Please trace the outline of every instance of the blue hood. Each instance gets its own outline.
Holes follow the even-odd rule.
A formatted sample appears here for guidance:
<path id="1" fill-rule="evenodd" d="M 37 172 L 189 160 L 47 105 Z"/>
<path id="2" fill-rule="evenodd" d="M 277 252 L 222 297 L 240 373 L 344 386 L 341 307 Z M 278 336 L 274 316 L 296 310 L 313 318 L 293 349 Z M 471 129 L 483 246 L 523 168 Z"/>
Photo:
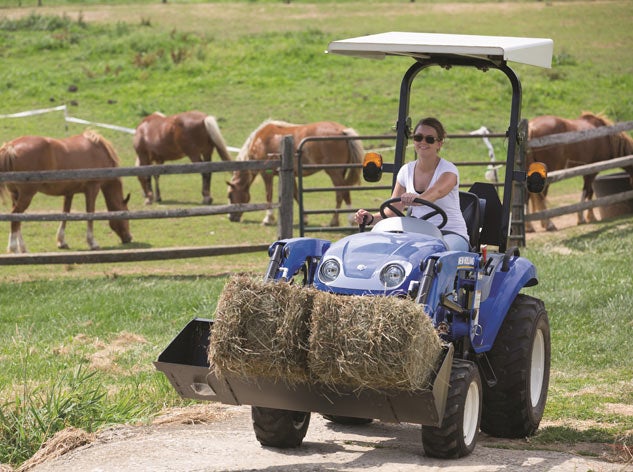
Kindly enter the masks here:
<path id="1" fill-rule="evenodd" d="M 406 293 L 412 280 L 420 281 L 420 264 L 430 255 L 446 251 L 446 247 L 441 240 L 425 234 L 412 233 L 368 232 L 355 234 L 344 238 L 331 245 L 320 261 L 314 285 L 319 290 L 345 294 L 363 294 L 392 295 L 398 292 Z M 396 287 L 385 289 L 380 280 L 380 270 L 390 263 L 399 263 L 405 270 L 406 275 L 403 282 Z M 339 275 L 334 281 L 327 283 L 322 282 L 319 277 L 319 270 L 322 264 L 332 258 L 336 259 L 340 264 L 342 269 Z"/>

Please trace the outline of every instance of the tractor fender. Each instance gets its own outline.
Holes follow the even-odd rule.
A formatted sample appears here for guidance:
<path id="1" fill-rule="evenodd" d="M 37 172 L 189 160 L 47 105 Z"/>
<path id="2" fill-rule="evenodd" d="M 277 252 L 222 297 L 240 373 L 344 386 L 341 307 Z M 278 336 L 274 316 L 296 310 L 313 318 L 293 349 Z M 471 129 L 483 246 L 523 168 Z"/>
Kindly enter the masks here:
<path id="1" fill-rule="evenodd" d="M 487 296 L 481 303 L 479 309 L 479 326 L 475 327 L 477 333 L 472 340 L 474 352 L 480 353 L 489 351 L 492 347 L 499 331 L 514 300 L 521 290 L 525 287 L 536 285 L 538 281 L 535 267 L 528 259 L 521 257 L 515 257 L 510 262 L 506 271 L 502 270 L 502 263 L 497 266 L 492 279 Z"/>
<path id="2" fill-rule="evenodd" d="M 280 270 L 286 274 L 286 278 L 294 276 L 309 258 L 321 258 L 330 246 L 331 241 L 315 238 L 297 237 L 299 238 L 292 238 L 279 240 L 271 244 L 268 250 L 269 256 L 272 257 L 277 246 L 283 245 L 282 257 L 280 263 Z"/>
<path id="3" fill-rule="evenodd" d="M 474 271 L 479 264 L 480 256 L 473 253 L 460 251 L 446 251 L 432 255 L 436 260 L 436 280 L 429 292 L 427 309 L 431 312 L 435 311 L 439 303 L 441 294 L 449 293 L 455 289 L 456 275 L 459 270 L 467 270 Z"/>

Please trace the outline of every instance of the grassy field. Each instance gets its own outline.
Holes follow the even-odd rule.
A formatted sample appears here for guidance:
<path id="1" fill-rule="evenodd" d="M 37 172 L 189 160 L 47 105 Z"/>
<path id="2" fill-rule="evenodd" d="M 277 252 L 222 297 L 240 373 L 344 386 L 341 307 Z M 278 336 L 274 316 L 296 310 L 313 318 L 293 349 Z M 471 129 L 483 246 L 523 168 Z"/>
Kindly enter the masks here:
<path id="1" fill-rule="evenodd" d="M 516 66 L 524 87 L 523 116 L 547 114 L 576 117 L 584 110 L 606 113 L 613 121 L 633 120 L 632 3 L 628 1 L 564 2 L 302 2 L 254 1 L 232 2 L 86 2 L 44 1 L 44 7 L 36 8 L 33 0 L 0 2 L 1 115 L 67 104 L 70 115 L 91 121 L 134 128 L 145 114 L 158 110 L 169 114 L 196 108 L 217 116 L 228 145 L 238 147 L 265 118 L 298 122 L 333 120 L 352 126 L 361 134 L 390 133 L 396 118 L 399 81 L 409 62 L 395 58 L 373 61 L 324 55 L 330 40 L 392 30 L 545 37 L 554 38 L 555 56 L 552 70 Z M 32 454 L 46 437 L 69 425 L 95 430 L 112 423 L 147 421 L 162 409 L 183 403 L 151 363 L 189 318 L 212 315 L 227 274 L 238 272 L 264 273 L 266 254 L 246 254 L 232 257 L 115 265 L 3 267 L 0 276 L 0 433 L 0 462 L 18 464 Z M 555 442 L 601 441 L 625 452 L 632 444 L 633 365 L 628 348 L 632 334 L 630 278 L 633 219 L 625 218 L 531 239 L 523 254 L 535 262 L 542 282 L 528 292 L 545 300 L 552 326 L 552 381 L 544 425 L 531 443 L 543 448 Z M 509 108 L 507 87 L 496 73 L 433 70 L 411 107 L 412 116 L 437 115 L 452 133 L 465 133 L 483 126 L 503 132 Z M 135 241 L 130 247 L 159 247 L 273 242 L 277 229 L 260 227 L 261 212 L 246 215 L 243 224 L 229 224 L 225 217 L 130 222 Z M 84 131 L 80 124 L 65 125 L 60 112 L 31 117 L 0 120 L 0 141 L 31 133 L 60 137 Z M 200 200 L 200 176 L 162 176 L 163 208 L 196 207 Z M 53 251 L 57 223 L 26 223 L 23 234 L 30 252 Z M 481 141 L 452 140 L 443 149 L 452 160 L 486 160 L 487 152 Z M 104 129 L 100 131 L 115 144 L 125 166 L 132 166 L 135 158 L 129 134 Z M 85 249 L 85 225 L 71 222 L 67 237 L 73 249 Z M 104 222 L 96 222 L 96 238 L 105 249 L 121 247 Z M 60 211 L 61 200 L 37 195 L 30 211 Z M 225 203 L 227 175 L 215 174 L 211 186 L 216 203 Z M 132 192 L 131 210 L 145 209 L 137 180 L 125 178 L 126 191 Z M 383 198 L 379 193 L 355 193 L 355 206 L 374 206 Z M 553 196 L 579 192 L 578 179 L 554 187 Z M 263 201 L 263 187 L 257 181 L 252 201 Z M 311 207 L 324 206 L 321 195 L 307 197 Z M 504 140 L 494 140 L 496 155 L 504 155 Z M 327 184 L 326 176 L 314 176 L 314 186 Z"/>

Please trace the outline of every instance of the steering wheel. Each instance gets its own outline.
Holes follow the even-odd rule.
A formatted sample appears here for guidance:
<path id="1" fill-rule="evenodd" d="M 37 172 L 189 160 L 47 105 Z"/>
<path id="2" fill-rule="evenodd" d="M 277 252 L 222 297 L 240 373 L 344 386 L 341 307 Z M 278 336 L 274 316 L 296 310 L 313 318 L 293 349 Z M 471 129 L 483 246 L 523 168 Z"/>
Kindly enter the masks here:
<path id="1" fill-rule="evenodd" d="M 436 227 L 441 230 L 446 224 L 448 219 L 445 211 L 440 207 L 434 203 L 420 198 L 416 198 L 412 201 L 428 207 L 434 210 L 419 218 L 423 220 L 427 220 L 439 214 L 442 219 L 441 223 Z M 393 206 L 393 204 L 401 201 L 401 197 L 397 197 L 386 200 L 382 203 L 379 209 L 382 218 L 388 218 L 385 212 L 387 208 L 400 217 L 406 216 L 397 208 Z"/>

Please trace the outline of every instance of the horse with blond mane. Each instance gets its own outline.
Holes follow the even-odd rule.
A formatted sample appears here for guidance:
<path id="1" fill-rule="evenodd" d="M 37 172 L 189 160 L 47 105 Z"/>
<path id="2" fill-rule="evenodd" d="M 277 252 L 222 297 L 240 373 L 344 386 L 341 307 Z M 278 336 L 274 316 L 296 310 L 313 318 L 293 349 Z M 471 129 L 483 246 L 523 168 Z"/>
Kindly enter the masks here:
<path id="1" fill-rule="evenodd" d="M 104 168 L 119 167 L 119 159 L 111 144 L 103 137 L 93 131 L 87 131 L 82 134 L 59 140 L 47 137 L 33 136 L 24 136 L 4 144 L 0 151 L 0 172 L 45 171 Z M 12 213 L 23 213 L 29 206 L 34 196 L 39 192 L 52 196 L 64 196 L 63 212 L 70 212 L 74 193 L 84 193 L 86 203 L 86 212 L 93 214 L 99 190 L 103 193 L 108 211 L 127 211 L 128 196 L 124 199 L 121 178 L 105 178 L 100 179 L 32 182 L 0 182 L 0 192 L 10 194 L 12 202 Z M 22 253 L 27 252 L 22 235 L 20 221 L 12 221 L 7 252 Z M 110 228 L 120 237 L 122 243 L 132 242 L 128 220 L 109 220 Z M 93 234 L 93 220 L 87 220 L 87 242 L 91 250 L 100 249 Z M 57 232 L 57 248 L 67 249 L 68 245 L 65 240 L 66 221 L 62 221 Z"/>
<path id="2" fill-rule="evenodd" d="M 359 136 L 356 131 L 339 123 L 327 121 L 304 124 L 293 124 L 281 121 L 267 120 L 251 133 L 237 155 L 237 161 L 254 160 L 266 160 L 272 155 L 279 155 L 281 142 L 283 136 L 292 135 L 294 142 L 294 152 L 296 155 L 298 145 L 307 137 L 324 137 Z M 308 141 L 302 148 L 302 163 L 318 165 L 337 164 L 362 164 L 364 150 L 361 141 L 357 139 L 333 140 Z M 259 171 L 235 170 L 228 186 L 228 198 L 230 204 L 241 204 L 250 202 L 250 187 Z M 359 185 L 361 167 L 325 169 L 335 187 Z M 265 187 L 267 204 L 272 205 L 273 189 L 273 172 L 261 172 Z M 351 198 L 349 190 L 336 191 L 336 210 L 340 209 L 343 201 L 351 210 Z M 275 219 L 272 209 L 268 209 L 262 223 L 266 225 L 274 224 Z M 237 222 L 241 220 L 242 212 L 231 212 L 229 216 L 230 221 Z M 332 217 L 329 226 L 339 226 L 338 210 Z M 304 170 L 303 176 L 314 174 L 317 170 Z M 298 195 L 297 188 L 295 183 L 295 199 Z"/>
<path id="3" fill-rule="evenodd" d="M 625 131 L 610 135 L 568 144 L 558 144 L 529 149 L 527 156 L 527 165 L 534 161 L 545 163 L 549 172 L 582 165 L 603 161 L 633 154 L 633 139 Z M 605 115 L 583 112 L 579 119 L 567 119 L 551 115 L 541 116 L 531 119 L 528 124 L 528 140 L 542 137 L 548 135 L 575 131 L 588 130 L 613 124 Z M 528 204 L 532 213 L 545 210 L 546 187 L 543 193 L 529 193 Z M 597 173 L 583 176 L 584 182 L 580 202 L 591 201 L 594 192 L 592 185 Z M 596 221 L 593 209 L 589 209 L 586 221 L 582 210 L 578 214 L 578 224 Z M 545 219 L 540 222 L 545 230 L 552 231 L 557 230 L 554 224 L 550 219 Z M 629 173 L 633 187 L 633 166 L 623 168 Z M 526 231 L 534 231 L 533 227 L 529 221 L 526 225 Z"/>
<path id="4" fill-rule="evenodd" d="M 143 166 L 153 164 L 162 164 L 166 161 L 178 160 L 186 155 L 193 162 L 210 162 L 214 149 L 217 149 L 222 160 L 230 162 L 231 158 L 215 117 L 198 111 L 190 111 L 168 116 L 157 112 L 145 117 L 136 129 L 133 144 L 137 157 L 136 166 Z M 145 204 L 151 204 L 154 200 L 158 202 L 162 201 L 159 185 L 159 175 L 154 175 L 155 195 L 152 189 L 151 178 L 144 176 L 138 176 L 145 198 Z M 211 173 L 202 173 L 202 204 L 212 204 L 212 198 L 210 193 Z"/>

